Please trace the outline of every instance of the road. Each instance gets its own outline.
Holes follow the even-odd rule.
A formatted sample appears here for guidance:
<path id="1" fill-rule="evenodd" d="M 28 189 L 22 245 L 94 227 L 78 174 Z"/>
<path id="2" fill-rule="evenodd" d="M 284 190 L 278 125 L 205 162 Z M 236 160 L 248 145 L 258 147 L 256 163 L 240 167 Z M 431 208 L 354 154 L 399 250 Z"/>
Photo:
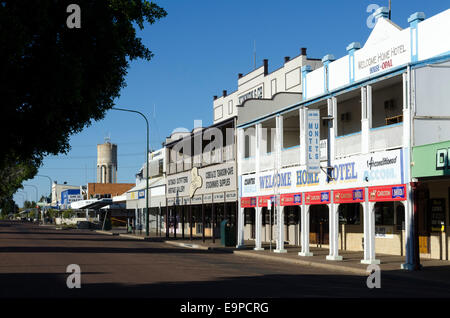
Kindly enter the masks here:
<path id="1" fill-rule="evenodd" d="M 303 266 L 257 260 L 222 252 L 215 252 L 182 248 L 160 242 L 142 241 L 98 234 L 88 230 L 57 230 L 53 228 L 24 223 L 2 221 L 0 225 L 0 298 L 19 297 L 96 297 L 206 298 L 255 297 L 285 297 L 292 298 L 315 297 L 450 297 L 450 282 L 429 282 L 381 274 L 381 289 L 369 289 L 366 285 L 366 277 Z M 66 269 L 69 264 L 78 264 L 81 269 L 81 289 L 69 289 L 66 284 L 67 276 Z"/>

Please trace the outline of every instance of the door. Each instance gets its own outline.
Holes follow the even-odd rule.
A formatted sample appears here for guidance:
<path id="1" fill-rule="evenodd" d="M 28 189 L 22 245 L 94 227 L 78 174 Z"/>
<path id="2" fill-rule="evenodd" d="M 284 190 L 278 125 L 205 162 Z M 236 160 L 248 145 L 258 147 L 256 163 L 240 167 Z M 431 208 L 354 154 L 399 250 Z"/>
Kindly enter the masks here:
<path id="1" fill-rule="evenodd" d="M 328 205 L 312 205 L 310 208 L 310 244 L 317 244 L 319 247 L 323 244 L 329 244 L 329 221 L 328 223 L 329 216 Z"/>

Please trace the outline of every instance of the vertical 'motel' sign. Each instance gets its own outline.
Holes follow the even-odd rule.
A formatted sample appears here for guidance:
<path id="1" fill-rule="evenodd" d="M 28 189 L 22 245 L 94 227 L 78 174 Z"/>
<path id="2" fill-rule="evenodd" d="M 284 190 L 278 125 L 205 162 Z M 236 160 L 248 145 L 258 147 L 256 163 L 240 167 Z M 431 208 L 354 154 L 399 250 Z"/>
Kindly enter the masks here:
<path id="1" fill-rule="evenodd" d="M 306 131 L 307 135 L 306 148 L 306 155 L 307 173 L 316 173 L 320 172 L 320 111 L 317 109 L 309 109 L 307 112 L 307 116 Z"/>

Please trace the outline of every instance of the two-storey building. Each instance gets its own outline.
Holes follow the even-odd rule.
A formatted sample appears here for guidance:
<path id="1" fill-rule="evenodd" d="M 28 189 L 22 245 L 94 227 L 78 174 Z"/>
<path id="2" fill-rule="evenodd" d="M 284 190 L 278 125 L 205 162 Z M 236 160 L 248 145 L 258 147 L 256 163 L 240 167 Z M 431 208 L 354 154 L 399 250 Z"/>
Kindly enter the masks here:
<path id="1" fill-rule="evenodd" d="M 199 234 L 203 237 L 218 237 L 221 220 L 229 220 L 232 226 L 236 226 L 238 207 L 238 174 L 236 160 L 236 126 L 245 105 L 254 101 L 262 101 L 281 100 L 288 104 L 299 100 L 302 89 L 301 80 L 301 66 L 308 66 L 313 70 L 323 65 L 320 59 L 311 59 L 306 56 L 306 48 L 302 48 L 299 55 L 293 58 L 285 57 L 283 66 L 270 73 L 268 59 L 263 60 L 263 65 L 246 74 L 238 74 L 237 90 L 228 94 L 225 89 L 220 97 L 214 96 L 213 101 L 213 124 L 208 127 L 196 127 L 190 132 L 176 132 L 166 139 L 165 146 L 167 150 L 167 161 L 166 170 L 167 174 L 166 191 L 167 204 L 166 217 L 166 233 L 171 232 L 170 227 L 174 227 L 174 236 L 177 232 L 184 236 L 188 231 L 190 236 Z"/>
<path id="2" fill-rule="evenodd" d="M 388 19 L 388 8 L 379 8 L 376 13 L 377 23 L 363 47 L 356 41 L 347 46 L 348 55 L 338 59 L 328 54 L 322 59 L 323 65 L 315 70 L 306 65 L 302 67 L 301 77 L 302 93 L 296 102 L 274 97 L 269 100 L 245 101 L 237 122 L 239 188 L 238 247 L 247 239 L 255 239 L 257 250 L 262 248 L 261 242 L 270 240 L 271 235 L 276 241 L 276 252 L 285 252 L 284 243 L 301 245 L 300 256 L 311 256 L 310 244 L 329 248 L 328 260 L 341 260 L 338 250 L 364 251 L 363 263 L 374 264 L 379 263 L 375 253 L 406 255 L 405 269 L 413 266 L 414 247 L 419 245 L 417 226 L 421 229 L 422 244 L 428 244 L 426 252 L 433 251 L 434 241 L 444 252 L 440 255 L 448 255 L 448 235 L 443 234 L 430 241 L 428 222 L 435 226 L 448 224 L 449 183 L 445 178 L 448 160 L 446 143 L 435 147 L 426 160 L 432 161 L 438 152 L 437 174 L 432 171 L 418 171 L 420 162 L 414 158 L 428 154 L 428 149 L 419 150 L 421 146 L 449 140 L 449 118 L 448 96 L 450 45 L 448 29 L 450 25 L 450 9 L 426 20 L 423 13 L 412 14 L 409 19 L 410 27 L 403 29 Z M 311 173 L 309 158 L 314 147 L 310 148 L 313 138 L 308 115 L 318 113 L 320 119 L 314 122 L 321 133 L 316 139 L 321 169 Z M 418 177 L 425 178 L 421 183 L 431 201 L 434 190 L 441 201 L 436 203 L 435 221 L 426 221 L 431 211 L 427 201 L 413 200 Z M 424 205 L 418 217 L 414 217 L 415 205 Z M 437 181 L 427 179 L 439 176 Z M 273 202 L 275 207 L 267 206 Z"/>

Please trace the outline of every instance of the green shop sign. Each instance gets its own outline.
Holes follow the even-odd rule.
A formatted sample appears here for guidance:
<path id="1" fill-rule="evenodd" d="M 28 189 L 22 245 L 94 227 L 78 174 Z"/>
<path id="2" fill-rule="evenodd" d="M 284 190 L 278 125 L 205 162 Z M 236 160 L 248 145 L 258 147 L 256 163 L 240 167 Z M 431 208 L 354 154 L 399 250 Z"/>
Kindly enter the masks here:
<path id="1" fill-rule="evenodd" d="M 450 176 L 450 141 L 443 142 L 419 146 L 413 148 L 413 160 L 414 164 L 412 167 L 412 177 L 448 176 Z"/>

